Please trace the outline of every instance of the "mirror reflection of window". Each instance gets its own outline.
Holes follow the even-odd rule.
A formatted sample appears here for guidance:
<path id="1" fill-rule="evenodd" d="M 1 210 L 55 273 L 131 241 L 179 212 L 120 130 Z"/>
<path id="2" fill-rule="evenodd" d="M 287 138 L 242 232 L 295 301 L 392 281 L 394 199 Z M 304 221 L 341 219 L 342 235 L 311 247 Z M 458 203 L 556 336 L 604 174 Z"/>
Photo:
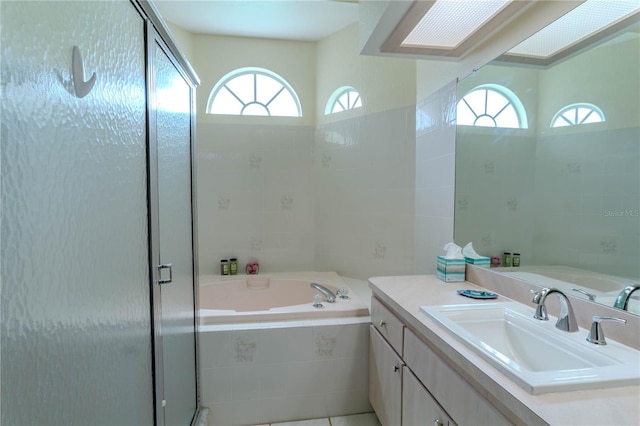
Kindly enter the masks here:
<path id="1" fill-rule="evenodd" d="M 262 68 L 242 68 L 230 72 L 220 79 L 211 92 L 207 107 L 207 113 L 212 114 L 267 116 L 301 117 L 302 111 L 298 97 L 296 93 L 286 80 L 277 74 Z"/>
<path id="2" fill-rule="evenodd" d="M 603 111 L 595 105 L 587 103 L 576 103 L 564 107 L 555 114 L 551 122 L 551 128 L 597 123 L 606 121 Z"/>
<path id="3" fill-rule="evenodd" d="M 457 125 L 464 125 L 482 127 L 517 128 L 527 129 L 527 125 L 526 112 L 521 102 L 516 94 L 504 86 L 492 84 L 487 84 L 476 87 L 469 92 L 458 102 L 457 109 Z"/>

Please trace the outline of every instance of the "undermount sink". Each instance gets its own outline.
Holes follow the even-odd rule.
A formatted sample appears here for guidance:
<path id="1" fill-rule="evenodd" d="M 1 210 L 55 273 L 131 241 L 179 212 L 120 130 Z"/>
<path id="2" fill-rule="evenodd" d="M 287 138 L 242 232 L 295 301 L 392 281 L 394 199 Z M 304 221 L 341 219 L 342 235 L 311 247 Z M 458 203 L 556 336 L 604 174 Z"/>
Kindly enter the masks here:
<path id="1" fill-rule="evenodd" d="M 535 394 L 640 384 L 640 351 L 610 340 L 604 347 L 586 342 L 588 331 L 583 329 L 571 334 L 554 328 L 555 320 L 539 321 L 533 318 L 534 309 L 518 302 L 491 302 L 483 304 L 421 306 L 420 311 L 439 322 L 467 346 L 502 371 L 529 393 Z M 606 324 L 605 326 L 625 326 L 614 324 Z"/>

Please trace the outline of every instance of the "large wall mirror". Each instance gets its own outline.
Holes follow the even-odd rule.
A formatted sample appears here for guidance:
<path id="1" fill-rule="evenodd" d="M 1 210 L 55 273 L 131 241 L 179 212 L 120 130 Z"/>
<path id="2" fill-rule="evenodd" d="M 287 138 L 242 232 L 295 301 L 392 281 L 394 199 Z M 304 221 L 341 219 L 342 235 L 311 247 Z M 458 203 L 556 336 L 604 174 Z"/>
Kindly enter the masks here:
<path id="1" fill-rule="evenodd" d="M 567 293 L 640 314 L 640 289 L 631 292 L 640 282 L 640 16 L 637 2 L 598 2 L 608 10 L 577 13 L 588 1 L 558 21 L 460 82 L 458 90 L 458 118 L 456 155 L 455 240 L 460 246 L 472 241 L 477 253 L 488 256 L 500 256 L 505 252 L 520 253 L 520 267 L 499 267 L 496 271 L 539 285 L 556 287 Z M 584 23 L 603 26 L 604 30 L 588 36 L 578 34 Z M 629 10 L 616 12 L 611 10 L 618 3 L 629 6 Z M 614 23 L 599 24 L 593 22 L 606 15 Z M 572 41 L 564 41 L 562 36 L 573 32 L 579 35 Z M 549 46 L 553 51 L 542 52 Z"/>

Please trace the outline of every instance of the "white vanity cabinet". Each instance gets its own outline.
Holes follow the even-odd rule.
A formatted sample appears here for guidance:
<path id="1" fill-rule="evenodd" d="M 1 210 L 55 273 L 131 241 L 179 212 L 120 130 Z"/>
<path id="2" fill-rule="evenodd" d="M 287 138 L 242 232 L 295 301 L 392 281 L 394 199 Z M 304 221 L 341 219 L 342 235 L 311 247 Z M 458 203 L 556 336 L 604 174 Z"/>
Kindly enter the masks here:
<path id="1" fill-rule="evenodd" d="M 506 425 L 511 423 L 501 414 L 411 330 L 407 328 L 402 320 L 391 310 L 373 296 L 371 310 L 372 324 L 370 331 L 370 385 L 369 396 L 371 404 L 383 426 L 422 426 L 429 425 L 442 426 L 471 424 L 476 425 Z"/>

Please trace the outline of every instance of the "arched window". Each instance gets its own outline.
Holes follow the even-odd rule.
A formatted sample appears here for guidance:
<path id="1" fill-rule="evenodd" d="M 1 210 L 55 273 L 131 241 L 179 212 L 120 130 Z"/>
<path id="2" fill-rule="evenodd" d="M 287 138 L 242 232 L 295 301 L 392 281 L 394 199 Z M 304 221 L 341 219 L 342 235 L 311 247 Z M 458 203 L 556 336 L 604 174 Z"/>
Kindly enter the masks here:
<path id="1" fill-rule="evenodd" d="M 350 86 L 343 86 L 334 91 L 332 95 L 330 96 L 325 108 L 325 115 L 358 108 L 362 106 L 361 98 L 359 92 L 354 88 Z"/>
<path id="2" fill-rule="evenodd" d="M 299 98 L 291 86 L 279 75 L 266 69 L 250 67 L 238 69 L 226 74 L 214 87 L 210 94 L 207 106 L 207 113 L 212 114 L 270 116 L 278 116 L 301 117 L 302 113 Z"/>
<path id="3" fill-rule="evenodd" d="M 592 104 L 586 103 L 575 103 L 564 107 L 557 112 L 552 119 L 550 127 L 554 128 L 559 127 L 579 125 L 585 124 L 602 122 L 606 121 L 603 111 L 598 107 Z"/>
<path id="4" fill-rule="evenodd" d="M 476 87 L 466 94 L 457 104 L 457 125 L 465 125 L 483 127 L 520 128 L 524 129 L 528 128 L 526 113 L 525 109 L 518 97 L 510 90 L 503 86 L 492 84 L 487 84 Z"/>

